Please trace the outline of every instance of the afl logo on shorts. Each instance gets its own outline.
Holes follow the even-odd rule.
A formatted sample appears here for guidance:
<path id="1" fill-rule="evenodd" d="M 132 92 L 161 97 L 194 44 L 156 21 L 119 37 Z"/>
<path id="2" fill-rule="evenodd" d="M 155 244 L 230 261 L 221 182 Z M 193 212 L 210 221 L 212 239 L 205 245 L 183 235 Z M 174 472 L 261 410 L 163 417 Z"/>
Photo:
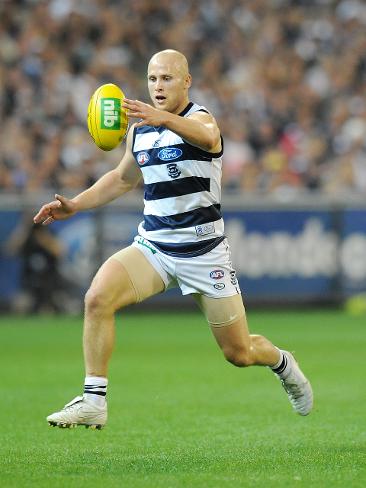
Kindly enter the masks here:
<path id="1" fill-rule="evenodd" d="M 223 278 L 225 274 L 223 270 L 221 270 L 217 269 L 210 272 L 210 278 L 217 280 Z"/>
<path id="2" fill-rule="evenodd" d="M 170 161 L 179 158 L 182 154 L 182 150 L 178 148 L 172 148 L 166 147 L 168 148 L 161 149 L 158 154 L 158 158 L 163 161 Z"/>
<path id="3" fill-rule="evenodd" d="M 148 153 L 144 151 L 137 153 L 137 160 L 138 164 L 142 166 L 148 162 L 150 158 Z"/>

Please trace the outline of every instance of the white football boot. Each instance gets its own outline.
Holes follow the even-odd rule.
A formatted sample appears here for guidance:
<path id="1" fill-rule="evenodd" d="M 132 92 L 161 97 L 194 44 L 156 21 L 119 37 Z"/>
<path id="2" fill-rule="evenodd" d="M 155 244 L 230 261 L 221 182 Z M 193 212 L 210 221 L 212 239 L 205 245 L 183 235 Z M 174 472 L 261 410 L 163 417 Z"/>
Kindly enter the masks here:
<path id="1" fill-rule="evenodd" d="M 73 428 L 79 425 L 84 425 L 88 428 L 97 429 L 102 429 L 105 425 L 107 421 L 107 403 L 102 407 L 99 406 L 87 401 L 83 396 L 78 396 L 66 405 L 63 409 L 48 416 L 47 420 L 50 426 L 57 426 L 61 428 Z"/>
<path id="2" fill-rule="evenodd" d="M 309 380 L 304 375 L 300 369 L 295 359 L 291 353 L 287 351 L 283 351 L 283 353 L 287 359 L 287 366 L 284 374 L 280 376 L 276 374 L 276 375 L 280 380 L 296 413 L 305 416 L 309 414 L 313 406 L 313 392 Z"/>

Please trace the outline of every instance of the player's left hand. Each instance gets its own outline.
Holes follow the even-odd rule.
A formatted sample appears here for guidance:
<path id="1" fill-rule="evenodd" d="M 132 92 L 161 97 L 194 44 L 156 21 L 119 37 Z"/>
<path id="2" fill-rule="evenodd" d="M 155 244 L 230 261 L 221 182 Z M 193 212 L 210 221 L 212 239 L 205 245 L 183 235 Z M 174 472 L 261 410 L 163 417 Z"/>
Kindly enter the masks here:
<path id="1" fill-rule="evenodd" d="M 164 125 L 165 116 L 165 112 L 157 109 L 146 103 L 142 102 L 138 100 L 131 100 L 124 98 L 122 105 L 123 107 L 128 110 L 128 116 L 136 118 L 143 119 L 135 125 L 138 127 L 145 125 L 158 126 Z"/>

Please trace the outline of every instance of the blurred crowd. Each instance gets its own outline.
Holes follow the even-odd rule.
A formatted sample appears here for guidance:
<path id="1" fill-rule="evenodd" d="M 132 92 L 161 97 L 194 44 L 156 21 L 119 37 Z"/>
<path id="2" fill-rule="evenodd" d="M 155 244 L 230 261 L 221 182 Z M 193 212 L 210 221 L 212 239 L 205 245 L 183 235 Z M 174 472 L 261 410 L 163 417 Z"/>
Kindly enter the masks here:
<path id="1" fill-rule="evenodd" d="M 87 187 L 106 171 L 115 166 L 123 154 L 123 146 L 107 154 L 94 146 L 86 128 L 87 105 L 91 94 L 101 83 L 114 82 L 120 86 L 128 97 L 148 101 L 146 82 L 146 66 L 151 55 L 160 49 L 173 48 L 182 51 L 189 59 L 193 81 L 190 99 L 206 106 L 217 118 L 225 143 L 223 181 L 227 192 L 298 193 L 307 190 L 331 194 L 366 191 L 366 2 L 359 0 L 184 0 L 0 0 L 0 191 L 31 192 L 43 189 L 75 191 Z"/>

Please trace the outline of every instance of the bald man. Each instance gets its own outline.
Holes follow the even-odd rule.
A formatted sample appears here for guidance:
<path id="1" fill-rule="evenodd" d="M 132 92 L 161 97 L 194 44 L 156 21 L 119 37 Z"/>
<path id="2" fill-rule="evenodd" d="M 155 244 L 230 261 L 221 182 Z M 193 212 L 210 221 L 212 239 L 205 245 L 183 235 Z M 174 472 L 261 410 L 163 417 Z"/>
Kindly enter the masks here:
<path id="1" fill-rule="evenodd" d="M 56 194 L 56 200 L 43 206 L 33 220 L 38 223 L 48 224 L 56 220 L 69 218 L 78 212 L 102 206 L 135 188 L 142 177 L 144 182 L 144 218 L 133 243 L 109 258 L 101 267 L 94 278 L 85 298 L 85 315 L 83 343 L 86 375 L 83 395 L 75 398 L 61 410 L 46 418 L 51 426 L 72 427 L 79 425 L 101 429 L 107 421 L 107 405 L 106 401 L 108 366 L 114 343 L 114 317 L 116 311 L 131 304 L 140 302 L 171 287 L 179 287 L 184 295 L 189 294 L 193 296 L 202 310 L 226 359 L 238 368 L 256 365 L 270 367 L 280 380 L 295 411 L 301 415 L 307 415 L 313 406 L 312 388 L 290 353 L 279 349 L 263 336 L 249 334 L 240 288 L 231 262 L 229 244 L 224 234 L 224 226 L 220 205 L 220 187 L 223 144 L 219 129 L 214 118 L 205 107 L 189 101 L 189 90 L 192 81 L 185 55 L 173 50 L 165 50 L 154 55 L 149 62 L 147 75 L 149 92 L 153 105 L 136 100 L 125 99 L 124 106 L 138 122 L 132 125 L 127 136 L 125 155 L 117 167 L 103 176 L 90 188 L 71 199 Z"/>

